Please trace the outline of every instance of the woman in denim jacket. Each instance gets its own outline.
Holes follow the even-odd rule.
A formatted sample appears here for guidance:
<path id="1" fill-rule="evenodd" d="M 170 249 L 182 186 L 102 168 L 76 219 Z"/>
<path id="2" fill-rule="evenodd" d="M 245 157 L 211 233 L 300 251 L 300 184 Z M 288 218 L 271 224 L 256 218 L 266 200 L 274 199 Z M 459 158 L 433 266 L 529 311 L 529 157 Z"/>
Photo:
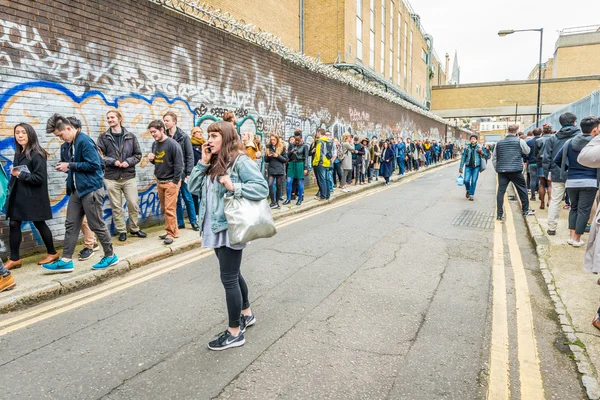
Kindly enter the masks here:
<path id="1" fill-rule="evenodd" d="M 253 325 L 256 321 L 249 304 L 247 285 L 240 271 L 243 250 L 247 244 L 232 245 L 229 239 L 227 222 L 224 212 L 224 195 L 228 192 L 232 192 L 237 196 L 241 196 L 251 200 L 259 201 L 265 199 L 269 193 L 268 185 L 254 161 L 244 154 L 244 148 L 232 124 L 227 122 L 218 122 L 210 125 L 207 130 L 208 140 L 202 147 L 202 156 L 200 161 L 195 167 L 190 177 L 189 184 L 192 193 L 201 193 L 199 220 L 199 225 L 202 237 L 202 248 L 213 248 L 219 261 L 221 281 L 225 289 L 229 323 L 229 327 L 208 344 L 210 350 L 220 350 L 241 346 L 245 343 L 244 333 L 247 327 Z M 237 157 L 241 157 L 237 162 L 233 171 L 228 170 Z"/>

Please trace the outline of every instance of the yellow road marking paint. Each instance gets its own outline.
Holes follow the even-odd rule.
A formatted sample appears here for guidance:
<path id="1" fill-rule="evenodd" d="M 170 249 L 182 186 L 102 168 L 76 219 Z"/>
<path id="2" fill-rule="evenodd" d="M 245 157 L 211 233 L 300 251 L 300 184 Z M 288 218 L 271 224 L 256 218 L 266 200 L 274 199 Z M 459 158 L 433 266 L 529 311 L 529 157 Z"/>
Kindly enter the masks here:
<path id="1" fill-rule="evenodd" d="M 529 292 L 527 280 L 521 254 L 516 237 L 516 231 L 510 203 L 504 208 L 507 210 L 506 215 L 507 241 L 509 249 L 512 268 L 514 273 L 516 306 L 518 355 L 520 380 L 520 390 L 522 399 L 544 399 L 545 397 L 536 340 Z"/>
<path id="2" fill-rule="evenodd" d="M 166 268 L 161 265 L 135 273 L 108 285 L 104 285 L 53 303 L 47 306 L 39 308 L 0 322 L 0 328 L 6 327 L 0 331 L 0 337 L 15 331 L 52 317 L 101 299 L 136 285 L 180 268 L 190 263 L 207 257 L 213 254 L 212 249 L 201 249 L 192 259 L 188 253 L 170 259 L 173 265 Z M 304 213 L 295 217 L 293 216 L 275 224 L 279 229 L 322 213 L 368 197 L 389 189 L 408 183 L 423 175 L 430 173 L 432 171 L 425 171 L 403 179 L 399 182 L 379 189 L 370 190 L 333 203 Z"/>
<path id="3" fill-rule="evenodd" d="M 505 271 L 503 236 L 502 226 L 501 222 L 496 222 L 494 229 L 493 263 L 492 272 L 493 285 L 492 306 L 492 327 L 491 338 L 489 383 L 487 397 L 488 400 L 508 400 L 510 396 L 509 376 L 510 372 L 509 363 L 508 319 Z"/>

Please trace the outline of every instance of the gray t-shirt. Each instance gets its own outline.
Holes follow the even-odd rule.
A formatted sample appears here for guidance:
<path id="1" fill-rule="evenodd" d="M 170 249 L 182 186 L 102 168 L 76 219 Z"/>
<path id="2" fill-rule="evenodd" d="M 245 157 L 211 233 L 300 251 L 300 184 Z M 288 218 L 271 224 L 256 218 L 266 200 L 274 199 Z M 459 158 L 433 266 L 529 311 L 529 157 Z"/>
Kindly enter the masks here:
<path id="1" fill-rule="evenodd" d="M 211 229 L 212 219 L 210 210 L 212 210 L 212 192 L 214 189 L 214 183 L 208 175 L 206 181 L 207 188 L 206 193 L 206 206 L 203 224 L 202 243 L 202 248 L 213 248 L 227 247 L 236 250 L 241 250 L 245 248 L 248 243 L 233 245 L 230 242 L 227 229 L 216 233 L 213 233 Z"/>

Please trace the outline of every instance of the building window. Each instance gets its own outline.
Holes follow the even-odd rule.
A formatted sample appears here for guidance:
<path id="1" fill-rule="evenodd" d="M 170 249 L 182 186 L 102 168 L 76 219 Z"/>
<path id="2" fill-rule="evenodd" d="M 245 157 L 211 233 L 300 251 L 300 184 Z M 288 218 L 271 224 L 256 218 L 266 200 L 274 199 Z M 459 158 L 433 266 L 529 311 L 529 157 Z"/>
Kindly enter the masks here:
<path id="1" fill-rule="evenodd" d="M 399 11 L 398 16 L 398 22 L 397 43 L 397 64 L 396 62 L 397 68 L 397 85 L 400 86 L 401 84 L 401 14 Z"/>
<path id="2" fill-rule="evenodd" d="M 404 56 L 403 69 L 404 85 L 404 89 L 407 90 L 407 76 L 408 78 L 407 71 L 407 48 L 408 48 L 407 44 L 408 36 L 407 23 L 405 20 L 404 29 Z"/>
<path id="3" fill-rule="evenodd" d="M 413 32 L 411 29 L 409 36 L 409 83 L 410 91 L 412 94 L 412 83 L 413 63 Z"/>
<path id="4" fill-rule="evenodd" d="M 385 0 L 383 0 L 381 10 L 381 38 L 380 61 L 380 74 L 384 76 L 385 70 L 385 44 L 386 32 L 385 28 L 386 22 L 386 11 Z"/>
<path id="5" fill-rule="evenodd" d="M 362 27 L 362 0 L 357 0 L 356 30 L 356 55 L 357 59 L 362 60 L 363 56 Z"/>
<path id="6" fill-rule="evenodd" d="M 393 41 L 394 33 L 394 1 L 392 0 L 390 4 L 390 23 L 388 31 L 389 31 L 389 79 L 392 80 L 393 76 L 393 49 L 394 39 Z"/>
<path id="7" fill-rule="evenodd" d="M 370 68 L 374 68 L 375 56 L 375 0 L 370 0 L 370 47 L 369 64 Z"/>
<path id="8" fill-rule="evenodd" d="M 428 59 L 427 51 L 423 49 L 422 50 L 422 59 L 426 64 L 427 62 L 427 57 Z"/>

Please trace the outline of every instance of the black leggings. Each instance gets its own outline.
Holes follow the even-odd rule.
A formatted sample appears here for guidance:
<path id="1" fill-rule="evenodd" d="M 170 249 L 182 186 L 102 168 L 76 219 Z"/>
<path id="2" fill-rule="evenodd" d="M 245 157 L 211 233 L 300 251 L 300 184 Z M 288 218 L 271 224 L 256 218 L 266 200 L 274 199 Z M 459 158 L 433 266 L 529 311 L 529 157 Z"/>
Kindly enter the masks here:
<path id="1" fill-rule="evenodd" d="M 268 182 L 271 201 L 273 203 L 278 203 L 280 198 L 282 197 L 282 186 L 284 178 L 284 176 L 282 175 L 274 176 L 270 175 L 268 178 Z M 276 180 L 276 192 L 273 191 L 273 184 Z"/>
<path id="2" fill-rule="evenodd" d="M 22 240 L 22 234 L 21 229 L 22 221 L 11 220 L 9 225 L 10 227 L 9 235 L 10 249 L 10 259 L 17 262 L 20 258 L 20 247 Z M 44 221 L 35 221 L 33 223 L 40 235 L 47 249 L 47 253 L 53 255 L 57 253 L 54 247 L 52 233 Z"/>
<path id="3" fill-rule="evenodd" d="M 236 250 L 226 247 L 214 248 L 220 267 L 220 275 L 221 281 L 225 289 L 229 323 L 229 328 L 236 328 L 240 326 L 240 321 L 241 311 L 250 307 L 248 296 L 248 288 L 240 270 L 242 258 L 242 250 Z"/>

